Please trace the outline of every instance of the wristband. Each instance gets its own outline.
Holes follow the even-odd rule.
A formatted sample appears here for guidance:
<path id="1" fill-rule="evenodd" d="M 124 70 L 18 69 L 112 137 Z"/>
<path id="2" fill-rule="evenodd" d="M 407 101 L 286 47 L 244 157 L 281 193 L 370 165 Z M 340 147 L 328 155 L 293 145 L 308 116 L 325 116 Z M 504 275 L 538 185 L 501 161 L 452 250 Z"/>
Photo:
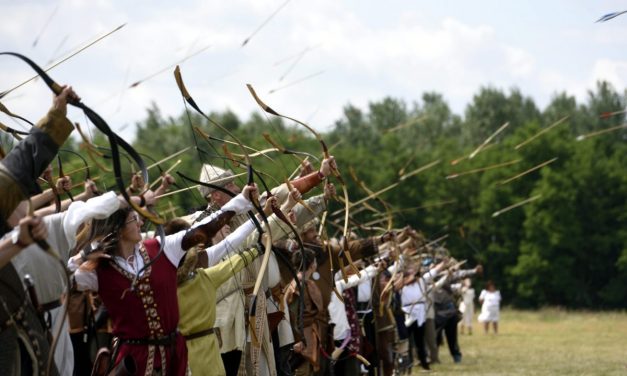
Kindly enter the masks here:
<path id="1" fill-rule="evenodd" d="M 323 180 L 327 177 L 319 170 L 317 175 L 320 180 Z"/>

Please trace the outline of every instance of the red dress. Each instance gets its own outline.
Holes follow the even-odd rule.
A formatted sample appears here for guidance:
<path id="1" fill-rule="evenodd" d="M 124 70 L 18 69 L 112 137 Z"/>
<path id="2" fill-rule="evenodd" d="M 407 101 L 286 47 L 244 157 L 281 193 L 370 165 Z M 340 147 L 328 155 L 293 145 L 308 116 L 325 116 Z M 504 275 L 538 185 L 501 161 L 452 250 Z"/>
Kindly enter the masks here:
<path id="1" fill-rule="evenodd" d="M 113 334 L 121 340 L 115 362 L 116 366 L 128 354 L 134 358 L 137 368 L 136 375 L 152 375 L 154 369 L 161 369 L 163 375 L 185 375 L 187 366 L 187 351 L 183 337 L 176 331 L 179 319 L 177 295 L 176 267 L 162 254 L 151 266 L 146 269 L 137 284 L 135 291 L 130 290 L 134 275 L 121 268 L 113 262 L 103 263 L 97 268 L 99 294 L 111 317 Z M 140 252 L 146 263 L 157 255 L 159 248 L 158 240 L 151 239 L 143 242 Z M 161 339 L 172 336 L 170 344 L 135 344 L 125 343 L 125 340 L 134 340 Z"/>

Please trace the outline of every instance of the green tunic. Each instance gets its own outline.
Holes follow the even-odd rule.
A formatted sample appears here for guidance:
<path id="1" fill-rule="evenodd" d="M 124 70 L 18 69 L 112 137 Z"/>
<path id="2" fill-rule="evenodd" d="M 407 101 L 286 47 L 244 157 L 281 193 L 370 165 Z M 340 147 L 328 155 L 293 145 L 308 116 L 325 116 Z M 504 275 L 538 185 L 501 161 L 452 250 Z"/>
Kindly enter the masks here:
<path id="1" fill-rule="evenodd" d="M 185 336 L 193 333 L 197 333 L 214 327 L 216 315 L 216 289 L 253 261 L 258 254 L 256 248 L 250 251 L 236 255 L 212 267 L 204 269 L 197 269 L 194 277 L 180 285 L 177 290 L 180 316 L 179 325 L 180 332 Z M 193 375 L 226 375 L 220 355 L 220 349 L 216 335 L 212 334 L 187 341 L 189 367 Z"/>

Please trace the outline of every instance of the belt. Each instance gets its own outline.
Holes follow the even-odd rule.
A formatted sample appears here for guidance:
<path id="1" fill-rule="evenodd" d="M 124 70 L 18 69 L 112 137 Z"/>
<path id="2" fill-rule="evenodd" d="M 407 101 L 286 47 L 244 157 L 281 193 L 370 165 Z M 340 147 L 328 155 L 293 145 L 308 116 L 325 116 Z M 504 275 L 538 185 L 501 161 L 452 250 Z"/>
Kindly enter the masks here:
<path id="1" fill-rule="evenodd" d="M 218 341 L 219 347 L 222 347 L 222 342 L 220 328 L 218 327 L 214 327 L 187 335 L 184 336 L 185 340 L 188 341 L 199 338 L 209 335 L 214 334 L 216 335 Z"/>
<path id="2" fill-rule="evenodd" d="M 60 299 L 59 299 L 40 305 L 40 309 L 43 311 L 50 311 L 62 305 L 62 303 Z"/>
<path id="3" fill-rule="evenodd" d="M 123 339 L 121 337 L 119 340 L 121 344 L 138 345 L 142 345 L 169 346 L 175 344 L 177 337 L 179 333 L 175 331 L 166 336 L 154 338 Z"/>

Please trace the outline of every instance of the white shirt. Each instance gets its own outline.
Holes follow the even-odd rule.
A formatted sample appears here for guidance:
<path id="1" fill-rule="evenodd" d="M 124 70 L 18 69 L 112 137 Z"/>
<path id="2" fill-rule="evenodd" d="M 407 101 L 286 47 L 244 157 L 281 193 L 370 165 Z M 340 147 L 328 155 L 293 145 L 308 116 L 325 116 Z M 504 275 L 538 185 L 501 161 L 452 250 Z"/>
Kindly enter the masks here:
<path id="1" fill-rule="evenodd" d="M 475 292 L 474 288 L 470 287 L 471 288 L 462 288 L 462 297 L 463 301 L 466 306 L 467 307 L 473 305 L 475 296 Z"/>
<path id="2" fill-rule="evenodd" d="M 401 300 L 403 305 L 402 309 L 406 315 L 405 325 L 409 326 L 415 322 L 420 326 L 426 321 L 426 301 L 425 294 L 427 291 L 427 284 L 432 281 L 434 277 L 439 273 L 436 270 L 432 269 L 415 282 L 411 284 L 404 286 L 401 291 Z"/>
<path id="3" fill-rule="evenodd" d="M 247 230 L 252 231 L 250 226 L 241 226 L 221 242 L 211 247 L 206 249 L 210 265 L 217 263 L 220 259 L 230 248 L 232 244 L 242 238 L 246 238 Z M 165 243 L 163 246 L 163 253 L 174 266 L 178 266 L 180 261 L 185 254 L 185 250 L 182 249 L 181 244 L 183 238 L 187 232 L 187 229 L 165 237 Z M 240 194 L 221 207 L 223 208 L 211 214 L 206 218 L 192 227 L 200 226 L 211 221 L 226 211 L 233 211 L 237 214 L 251 210 L 252 204 Z M 144 267 L 144 262 L 139 250 L 139 244 L 136 244 L 133 255 L 127 259 L 119 256 L 114 256 L 113 261 L 126 271 L 135 274 Z M 85 290 L 98 291 L 98 282 L 96 270 L 88 271 L 79 268 L 75 273 L 75 280 L 79 290 Z M 68 267 L 72 269 L 76 268 L 71 259 L 68 263 Z"/>
<path id="4" fill-rule="evenodd" d="M 340 301 L 334 292 L 331 292 L 331 298 L 328 307 L 330 322 L 331 323 L 335 324 L 333 332 L 335 340 L 344 340 L 350 333 L 350 326 L 348 322 L 345 305 L 342 301 Z M 335 282 L 335 286 L 340 294 L 346 289 L 360 285 L 371 280 L 376 275 L 377 267 L 373 265 L 371 265 L 361 271 L 361 277 L 355 274 L 348 277 L 348 283 L 341 279 Z"/>
<path id="5" fill-rule="evenodd" d="M 370 279 L 365 281 L 357 286 L 357 300 L 356 298 L 357 303 L 369 303 L 371 299 L 372 291 L 372 280 Z M 370 305 L 364 310 L 357 309 L 356 312 L 360 315 L 364 315 L 373 311 Z"/>
<path id="6" fill-rule="evenodd" d="M 357 303 L 369 303 L 371 299 L 372 291 L 372 280 L 368 280 L 361 283 L 357 286 Z M 403 264 L 403 256 L 401 255 L 398 262 L 396 262 L 389 267 L 388 266 L 388 271 L 393 274 L 396 268 L 401 268 Z M 371 312 L 370 308 L 363 311 L 358 310 L 357 313 L 366 313 Z"/>
<path id="7" fill-rule="evenodd" d="M 501 299 L 501 295 L 499 290 L 492 292 L 486 290 L 482 290 L 479 299 L 483 302 L 482 307 L 491 308 L 495 307 L 498 308 L 500 304 Z"/>

